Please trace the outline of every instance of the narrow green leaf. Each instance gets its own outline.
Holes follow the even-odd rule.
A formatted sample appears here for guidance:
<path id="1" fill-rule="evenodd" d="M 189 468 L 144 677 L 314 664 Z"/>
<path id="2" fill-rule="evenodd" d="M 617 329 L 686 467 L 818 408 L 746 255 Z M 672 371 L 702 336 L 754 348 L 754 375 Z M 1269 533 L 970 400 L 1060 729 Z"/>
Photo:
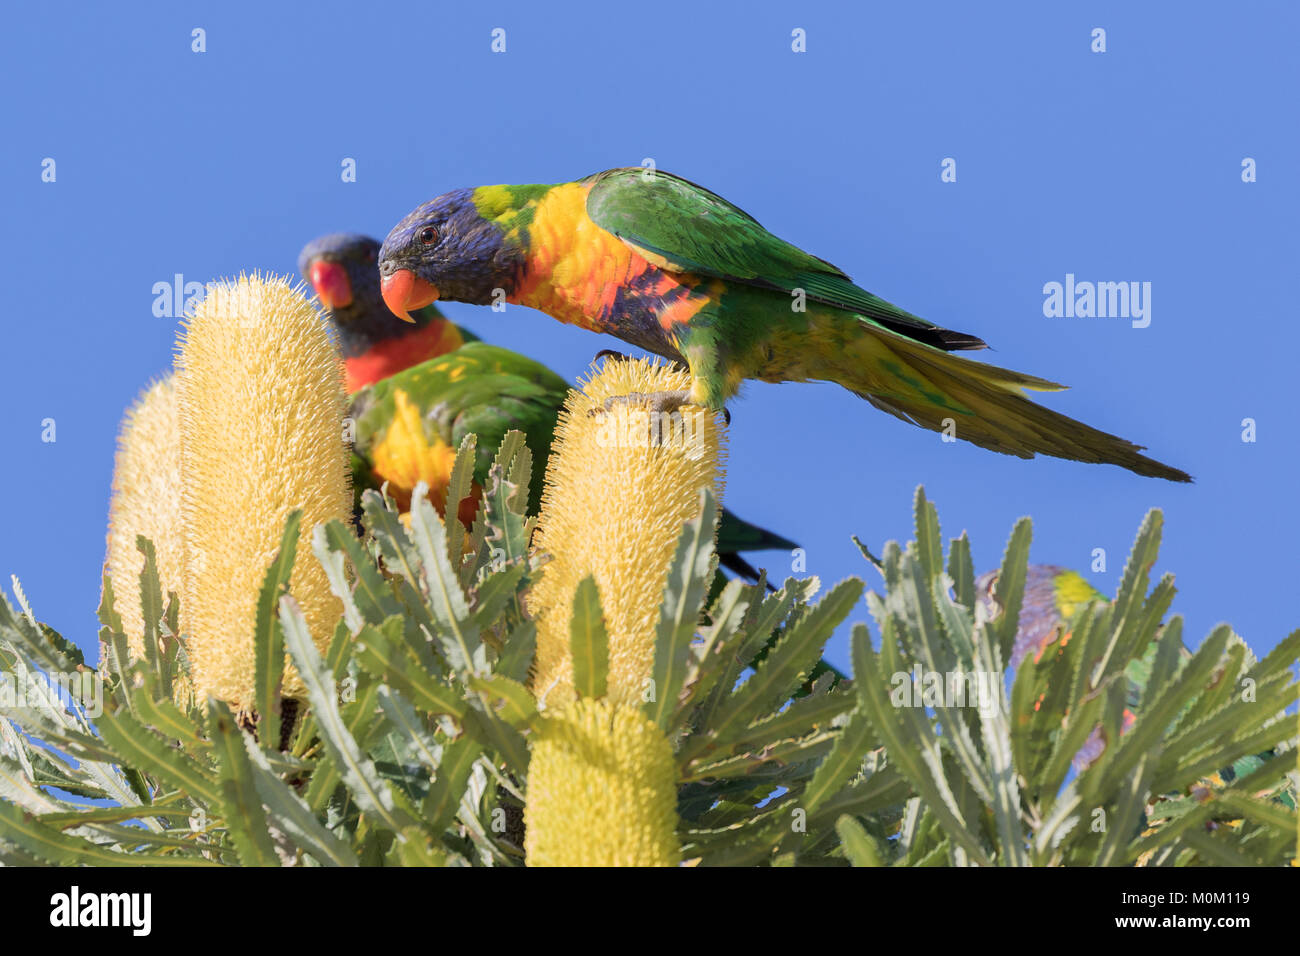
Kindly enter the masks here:
<path id="1" fill-rule="evenodd" d="M 474 764 L 482 751 L 479 743 L 466 734 L 443 748 L 442 756 L 422 807 L 422 814 L 433 833 L 441 832 L 452 824 L 469 781 Z"/>
<path id="2" fill-rule="evenodd" d="M 178 749 L 170 746 L 141 723 L 135 715 L 128 711 L 122 710 L 110 715 L 104 714 L 96 724 L 102 738 L 123 766 L 136 768 L 186 792 L 189 796 L 215 812 L 221 801 L 220 791 L 216 781 L 189 756 Z"/>
<path id="3" fill-rule="evenodd" d="M 677 708 L 677 697 L 683 686 L 688 668 L 690 645 L 694 637 L 712 574 L 717 507 L 712 490 L 706 487 L 699 492 L 700 511 L 696 518 L 686 523 L 679 540 L 668 574 L 661 613 L 656 628 L 655 654 L 651 677 L 652 695 L 645 705 L 648 717 L 666 731 Z"/>
<path id="4" fill-rule="evenodd" d="M 517 729 L 522 729 L 532 726 L 539 716 L 537 706 L 531 692 L 522 684 L 501 675 L 495 675 L 485 678 L 471 678 L 469 685 L 486 697 L 485 702 L 508 724 Z"/>
<path id="5" fill-rule="evenodd" d="M 286 645 L 305 686 L 323 742 L 337 766 L 342 779 L 362 810 L 396 832 L 416 822 L 396 804 L 392 790 L 378 774 L 372 760 L 365 755 L 345 725 L 337 703 L 337 692 L 333 678 L 312 641 L 305 619 L 293 598 L 286 596 L 280 600 L 280 614 Z"/>
<path id="6" fill-rule="evenodd" d="M 848 815 L 841 815 L 836 822 L 836 830 L 841 840 L 845 855 L 854 867 L 879 867 L 885 865 L 875 842 L 856 819 Z"/>
<path id="7" fill-rule="evenodd" d="M 411 503 L 411 533 L 422 559 L 424 587 L 437 623 L 436 637 L 448 660 L 457 671 L 478 674 L 486 670 L 486 658 L 477 627 L 469 612 L 467 600 L 448 557 L 445 526 L 427 499 L 427 486 L 422 481 L 414 491 Z"/>
<path id="8" fill-rule="evenodd" d="M 819 765 L 805 791 L 804 800 L 810 816 L 831 796 L 846 786 L 862 769 L 864 757 L 875 745 L 874 735 L 869 721 L 861 711 L 853 714 L 847 725 L 839 735 L 826 759 Z"/>
<path id="9" fill-rule="evenodd" d="M 280 740 L 281 710 L 281 695 L 285 658 L 283 633 L 276 611 L 279 600 L 287 592 L 295 560 L 302 511 L 295 509 L 288 515 L 278 551 L 265 573 L 256 604 L 254 629 L 255 703 L 259 720 L 259 736 L 263 746 L 277 748 Z"/>
<path id="10" fill-rule="evenodd" d="M 942 572 L 943 564 L 939 522 L 935 506 L 927 500 L 923 486 L 917 486 L 914 497 L 914 512 L 919 561 L 927 581 Z"/>
<path id="11" fill-rule="evenodd" d="M 13 804 L 0 800 L 0 829 L 5 841 L 16 845 L 29 854 L 54 865 L 143 866 L 210 866 L 216 864 L 197 855 L 128 853 L 119 852 L 100 847 L 84 839 L 51 828 Z"/>
<path id="12" fill-rule="evenodd" d="M 467 706 L 460 693 L 422 668 L 399 639 L 394 640 L 372 625 L 366 625 L 356 638 L 356 660 L 361 667 L 376 678 L 385 681 L 398 690 L 419 709 L 429 713 L 463 716 Z"/>
<path id="13" fill-rule="evenodd" d="M 323 866 L 358 866 L 359 862 L 352 849 L 321 824 L 306 802 L 274 773 L 266 754 L 250 736 L 242 735 L 243 742 L 249 763 L 248 769 L 258 796 L 266 809 L 268 820 L 297 845 Z"/>
<path id="14" fill-rule="evenodd" d="M 822 649 L 833 630 L 850 612 L 862 595 L 865 585 L 859 578 L 849 578 L 840 582 L 777 643 L 748 679 L 722 705 L 711 729 L 720 743 L 725 743 L 729 736 L 769 709 L 779 706 L 797 688 L 820 657 Z"/>
<path id="15" fill-rule="evenodd" d="M 208 725 L 219 770 L 218 782 L 221 790 L 222 822 L 227 829 L 241 864 L 248 866 L 278 866 L 279 862 L 267 825 L 267 819 L 253 779 L 251 765 L 243 740 L 244 732 L 236 725 L 233 714 L 225 703 L 209 698 L 208 703 Z"/>
<path id="16" fill-rule="evenodd" d="M 968 608 L 973 608 L 975 603 L 975 577 L 969 539 L 964 531 L 961 536 L 950 540 L 948 575 L 953 583 L 954 595 L 958 604 Z"/>
<path id="17" fill-rule="evenodd" d="M 606 694 L 609 662 L 608 638 L 597 583 L 593 575 L 588 575 L 580 581 L 575 591 L 570 625 L 571 645 L 575 686 L 579 695 L 586 698 L 600 698 Z"/>
<path id="18" fill-rule="evenodd" d="M 852 644 L 854 667 L 854 686 L 858 689 L 860 705 L 886 746 L 891 762 L 915 788 L 951 838 L 981 865 L 990 865 L 991 861 L 979 839 L 960 815 L 959 804 L 938 761 L 939 746 L 927 721 L 913 713 L 915 708 L 892 706 L 886 687 L 889 681 L 879 667 L 865 625 L 854 626 Z M 895 638 L 889 630 L 882 635 L 882 654 Z"/>
<path id="19" fill-rule="evenodd" d="M 163 616 L 161 586 L 158 574 L 154 544 L 142 535 L 137 535 L 136 546 L 145 559 L 139 579 L 143 625 L 144 629 L 142 642 L 149 671 L 162 678 L 159 689 L 163 699 L 171 699 L 170 679 L 160 667 L 159 642 L 159 625 Z"/>
<path id="20" fill-rule="evenodd" d="M 447 528 L 447 541 L 448 551 L 454 566 L 459 567 L 465 538 L 465 529 L 458 519 L 460 503 L 471 494 L 476 454 L 477 436 L 471 432 L 465 435 L 458 450 L 449 478 L 446 495 L 446 513 L 449 517 Z"/>

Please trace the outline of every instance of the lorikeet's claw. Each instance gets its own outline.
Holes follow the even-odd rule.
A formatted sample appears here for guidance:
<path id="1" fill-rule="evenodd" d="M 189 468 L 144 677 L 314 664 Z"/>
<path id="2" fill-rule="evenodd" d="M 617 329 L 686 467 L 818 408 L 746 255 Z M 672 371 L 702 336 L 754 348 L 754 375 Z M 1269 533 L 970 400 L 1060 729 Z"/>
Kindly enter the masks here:
<path id="1" fill-rule="evenodd" d="M 592 416 L 613 410 L 617 405 L 648 406 L 649 410 L 661 414 L 674 412 L 685 405 L 691 404 L 689 389 L 646 393 L 634 392 L 623 395 L 612 396 L 606 399 L 601 406 L 591 409 L 588 414 Z"/>
<path id="2" fill-rule="evenodd" d="M 625 361 L 629 358 L 626 354 L 610 349 L 602 349 L 592 359 L 593 364 L 606 357 L 613 358 L 621 361 Z"/>

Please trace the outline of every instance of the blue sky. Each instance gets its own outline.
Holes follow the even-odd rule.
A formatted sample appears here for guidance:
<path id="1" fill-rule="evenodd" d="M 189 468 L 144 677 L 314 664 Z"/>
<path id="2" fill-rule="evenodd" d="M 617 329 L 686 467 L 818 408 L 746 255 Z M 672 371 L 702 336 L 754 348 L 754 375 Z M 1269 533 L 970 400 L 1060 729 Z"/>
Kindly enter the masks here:
<path id="1" fill-rule="evenodd" d="M 992 361 L 1074 386 L 1047 401 L 1056 409 L 1138 442 L 1198 479 L 1191 487 L 1140 478 L 1114 467 L 1004 457 L 900 423 L 833 385 L 751 385 L 733 407 L 726 505 L 804 544 L 808 568 L 829 583 L 854 573 L 879 586 L 848 537 L 855 533 L 871 546 L 911 536 L 911 495 L 919 482 L 937 503 L 945 535 L 970 531 L 979 570 L 994 565 L 1018 516 L 1035 518 L 1032 560 L 1075 566 L 1110 593 L 1144 512 L 1164 508 L 1167 534 L 1157 570 L 1175 572 L 1192 643 L 1226 619 L 1261 653 L 1300 624 L 1295 598 L 1296 468 L 1300 456 L 1292 354 L 1300 128 L 1294 121 L 1296 6 L 1282 2 L 1147 9 L 1116 3 L 700 4 L 534 4 L 255 4 L 235 2 L 93 6 L 52 3 L 11 8 L 0 41 L 5 66 L 2 239 L 7 278 L 4 344 L 11 390 L 0 424 L 0 493 L 9 504 L 0 550 L 0 583 L 18 572 L 39 616 L 91 649 L 117 420 L 143 385 L 170 365 L 177 321 L 153 316 L 153 284 L 178 274 L 198 283 L 252 269 L 292 272 L 300 246 L 321 233 L 348 229 L 381 237 L 413 206 L 451 188 L 501 182 L 556 182 L 647 159 L 722 193 L 783 237 L 837 264 L 868 289 L 936 322 L 987 339 Z M 573 380 L 598 350 L 618 344 L 516 306 L 503 314 L 452 303 L 446 312 L 485 339 L 532 355 Z M 1043 285 L 1076 280 L 1151 282 L 1150 326 L 1135 329 L 1127 318 L 1046 318 Z M 847 664 L 847 630 L 840 630 L 829 656 Z M 1107 550 L 1107 572 L 1089 573 L 1094 548 Z M 340 181 L 343 158 L 356 159 L 357 182 Z M 206 53 L 191 52 L 193 28 L 206 30 Z M 506 52 L 491 52 L 492 29 L 505 29 Z M 1106 53 L 1091 51 L 1093 29 L 1106 30 Z M 943 159 L 956 160 L 956 182 L 941 182 Z M 56 182 L 41 182 L 44 158 L 56 160 Z M 1242 182 L 1244 158 L 1256 160 L 1257 182 Z M 793 29 L 806 31 L 806 53 L 791 51 Z M 56 419 L 56 442 L 41 442 L 45 418 Z M 1256 420 L 1256 442 L 1242 442 L 1244 418 Z M 789 560 L 766 555 L 779 578 Z"/>

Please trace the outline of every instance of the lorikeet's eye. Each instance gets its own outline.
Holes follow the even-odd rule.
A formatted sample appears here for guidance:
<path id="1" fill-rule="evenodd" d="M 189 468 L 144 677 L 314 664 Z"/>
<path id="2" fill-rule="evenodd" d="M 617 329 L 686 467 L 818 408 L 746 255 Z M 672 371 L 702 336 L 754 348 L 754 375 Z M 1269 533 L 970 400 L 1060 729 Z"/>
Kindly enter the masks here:
<path id="1" fill-rule="evenodd" d="M 437 233 L 435 229 L 431 226 L 425 226 L 418 234 L 419 241 L 425 245 L 432 245 L 436 241 Z"/>

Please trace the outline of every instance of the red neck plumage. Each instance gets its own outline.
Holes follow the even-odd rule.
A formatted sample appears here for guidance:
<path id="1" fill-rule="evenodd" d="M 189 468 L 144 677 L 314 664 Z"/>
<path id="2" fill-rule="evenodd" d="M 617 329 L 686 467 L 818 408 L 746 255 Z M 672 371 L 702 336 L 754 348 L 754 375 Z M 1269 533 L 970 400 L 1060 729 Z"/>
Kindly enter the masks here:
<path id="1" fill-rule="evenodd" d="M 348 394 L 430 359 L 454 350 L 464 343 L 457 326 L 444 319 L 438 317 L 425 326 L 414 329 L 407 334 L 377 343 L 364 353 L 345 360 L 345 383 Z"/>

